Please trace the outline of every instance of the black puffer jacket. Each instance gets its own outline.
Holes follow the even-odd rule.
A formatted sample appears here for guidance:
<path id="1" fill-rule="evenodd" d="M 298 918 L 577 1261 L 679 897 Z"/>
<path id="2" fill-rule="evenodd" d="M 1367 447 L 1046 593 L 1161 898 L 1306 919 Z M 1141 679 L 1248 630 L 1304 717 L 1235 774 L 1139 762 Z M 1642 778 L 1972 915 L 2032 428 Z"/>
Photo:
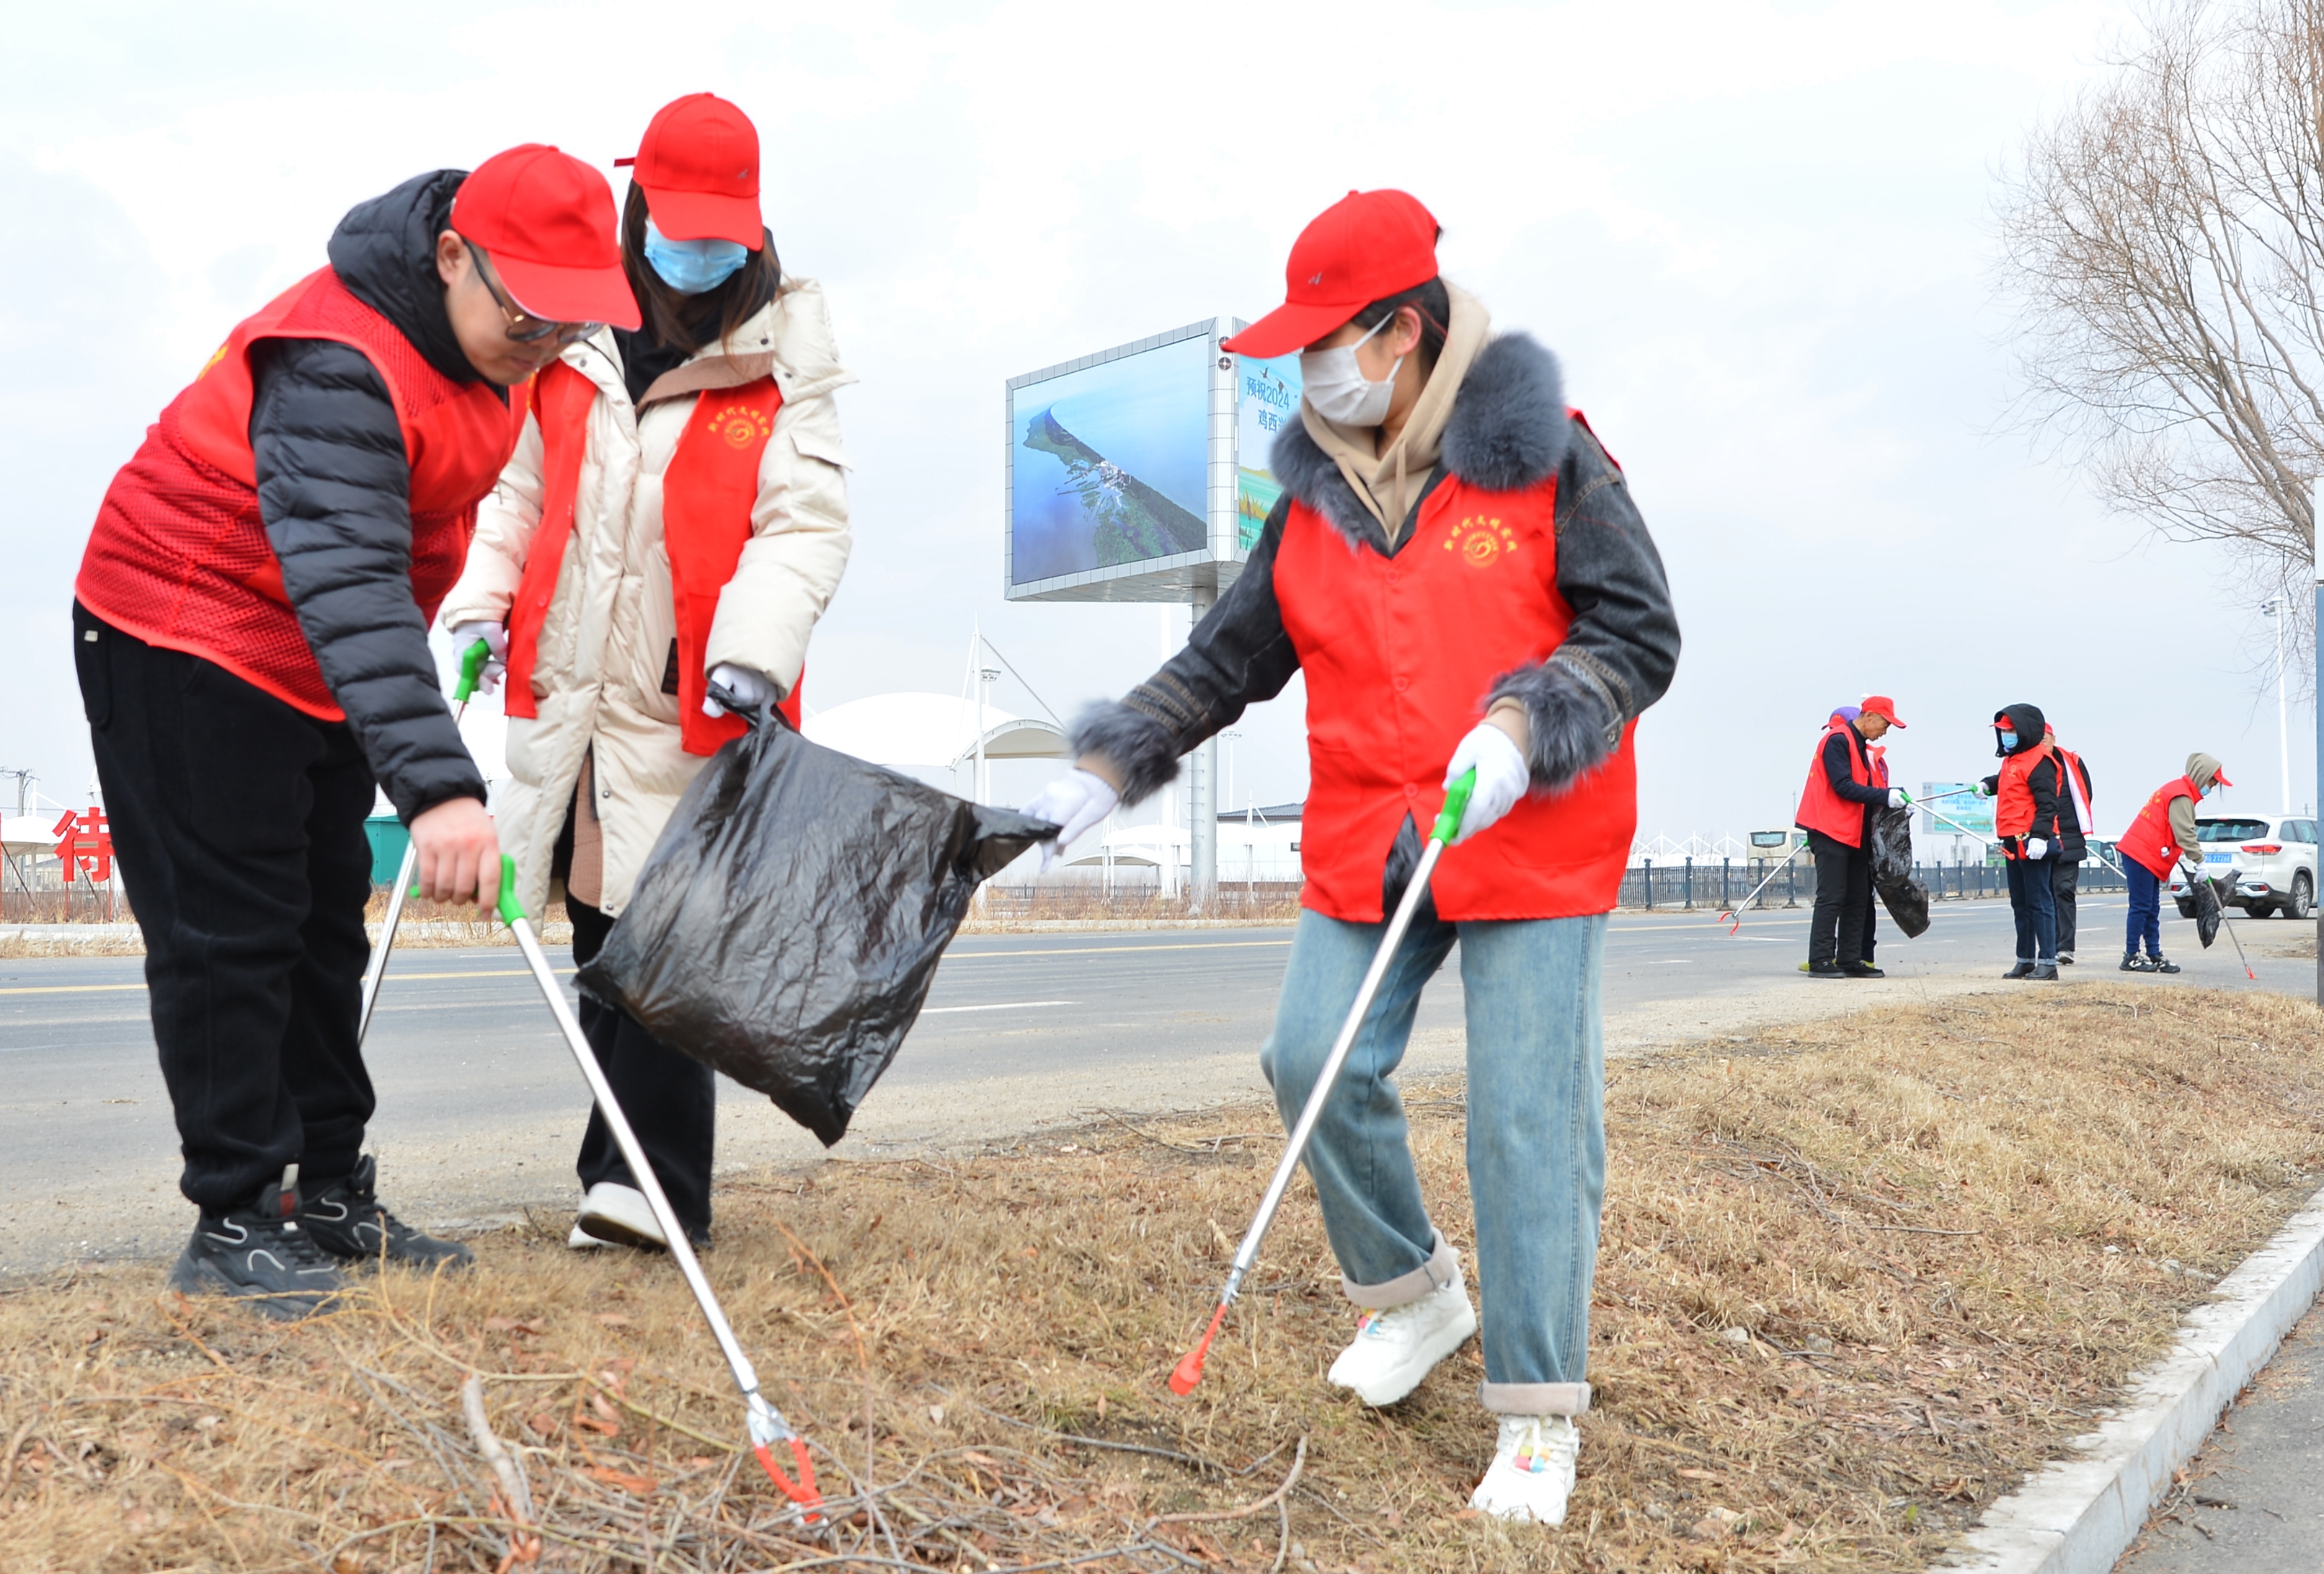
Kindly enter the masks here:
<path id="1" fill-rule="evenodd" d="M 2033 819 L 2024 837 L 2049 841 L 2056 851 L 2060 835 L 2061 786 L 2055 754 L 2045 756 L 2028 772 L 2026 782 L 2033 804 Z M 2015 704 L 1997 712 L 1992 724 L 1997 735 L 1997 754 L 2007 757 L 2026 754 L 2043 745 L 2048 727 L 2041 708 L 2028 704 Z M 1987 794 L 1998 794 L 2000 778 L 1998 773 L 1983 780 Z M 2006 836 L 2001 838 L 2012 857 L 2019 852 L 2020 838 Z M 2017 736 L 2015 745 L 2003 745 L 1999 735 L 2005 725 Z M 2064 814 L 2070 819 L 2073 811 L 2068 806 Z"/>
<path id="2" fill-rule="evenodd" d="M 486 786 L 451 719 L 410 585 L 410 471 L 400 424 L 385 384 L 362 352 L 337 341 L 282 340 L 258 359 L 250 429 L 262 520 L 281 565 L 286 592 L 323 676 L 388 796 L 405 822 L 438 803 L 463 796 L 484 800 Z M 434 259 L 436 242 L 466 171 L 439 171 L 418 177 L 349 211 L 331 239 L 327 256 L 348 291 L 389 319 L 436 370 L 461 383 L 480 382 L 453 336 Z"/>

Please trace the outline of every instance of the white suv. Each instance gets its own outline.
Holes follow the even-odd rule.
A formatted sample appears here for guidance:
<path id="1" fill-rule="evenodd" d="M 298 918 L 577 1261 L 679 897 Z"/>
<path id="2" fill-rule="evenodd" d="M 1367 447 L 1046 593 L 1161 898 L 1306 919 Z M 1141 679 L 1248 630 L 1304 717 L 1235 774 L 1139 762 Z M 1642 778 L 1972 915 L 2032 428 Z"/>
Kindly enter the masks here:
<path id="1" fill-rule="evenodd" d="M 2206 867 L 2214 876 L 2232 871 L 2235 887 L 2224 904 L 2242 907 L 2254 917 L 2275 914 L 2303 920 L 2313 912 L 2317 887 L 2318 820 L 2310 818 L 2217 815 L 2198 817 L 2198 841 L 2204 848 Z M 2170 889 L 2182 916 L 2194 917 L 2194 908 L 2185 891 L 2185 875 L 2174 871 Z"/>

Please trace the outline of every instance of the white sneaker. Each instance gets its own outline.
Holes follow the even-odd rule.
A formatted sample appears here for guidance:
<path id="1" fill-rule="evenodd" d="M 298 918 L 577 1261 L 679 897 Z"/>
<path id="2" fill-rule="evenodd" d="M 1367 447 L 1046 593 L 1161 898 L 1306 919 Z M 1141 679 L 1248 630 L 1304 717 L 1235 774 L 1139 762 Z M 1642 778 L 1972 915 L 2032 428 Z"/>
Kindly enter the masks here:
<path id="1" fill-rule="evenodd" d="M 1553 1526 L 1563 1524 L 1575 1478 L 1579 1436 L 1572 1418 L 1564 1416 L 1501 1416 L 1495 1459 L 1471 1495 L 1471 1507 L 1502 1519 L 1530 1520 Z"/>
<path id="2" fill-rule="evenodd" d="M 597 1242 L 666 1250 L 669 1242 L 641 1190 L 612 1182 L 599 1182 L 588 1188 L 577 1217 L 575 1234 L 586 1236 Z"/>
<path id="3" fill-rule="evenodd" d="M 579 1251 L 599 1249 L 612 1244 L 591 1236 L 576 1223 L 570 1231 L 567 1244 L 569 1249 Z"/>
<path id="4" fill-rule="evenodd" d="M 1335 1360 L 1327 1375 L 1330 1383 L 1351 1389 L 1369 1405 L 1386 1406 L 1409 1394 L 1437 1363 L 1456 1349 L 1476 1331 L 1479 1322 L 1457 1272 L 1452 1282 L 1418 1300 L 1392 1309 L 1368 1310 L 1359 1323 L 1355 1338 Z"/>

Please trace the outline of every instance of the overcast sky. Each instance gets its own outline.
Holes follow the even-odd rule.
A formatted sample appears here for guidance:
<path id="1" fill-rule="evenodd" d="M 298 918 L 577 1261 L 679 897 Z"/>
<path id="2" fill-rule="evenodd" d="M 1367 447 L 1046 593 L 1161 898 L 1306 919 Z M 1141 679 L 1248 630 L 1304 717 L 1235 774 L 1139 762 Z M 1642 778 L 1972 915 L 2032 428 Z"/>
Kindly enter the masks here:
<path id="1" fill-rule="evenodd" d="M 956 691 L 975 619 L 1059 712 L 1128 687 L 1156 663 L 1155 608 L 1007 603 L 1001 592 L 1005 378 L 1217 312 L 1255 317 L 1281 299 L 1283 257 L 1302 224 L 1352 186 L 1409 189 L 1443 221 L 1444 272 L 1563 357 L 1571 396 L 1622 464 L 1670 570 L 1686 643 L 1676 686 L 1641 726 L 1641 834 L 1716 836 L 1786 821 L 1822 716 L 1872 690 L 1893 693 L 1907 727 L 1890 749 L 1898 780 L 1961 779 L 1991 770 L 1989 716 L 2005 702 L 2039 703 L 2093 767 L 2101 829 L 2112 835 L 2195 746 L 2225 758 L 2243 808 L 2275 808 L 2279 759 L 2267 625 L 2204 549 L 2156 543 L 2095 506 L 2070 470 L 2009 427 L 2008 314 L 1994 294 L 1997 184 L 2027 127 L 2072 93 L 2127 13 L 2098 4 L 1563 5 L 935 5 L 791 8 L 458 5 L 14 8 L 0 116 L 0 766 L 37 768 L 48 796 L 84 803 L 91 766 L 68 652 L 69 587 L 98 497 L 150 421 L 238 319 L 312 267 L 343 210 L 413 173 L 546 140 L 613 171 L 660 103 L 704 88 L 740 102 L 761 128 L 767 215 L 788 269 L 823 281 L 854 386 L 841 394 L 856 539 L 853 563 L 810 653 L 810 704 L 906 689 Z M 1235 800 L 1296 801 L 1306 786 L 1298 685 L 1242 723 Z M 2294 744 L 2294 806 L 2314 797 L 2312 751 Z M 1043 772 L 1018 766 L 998 795 L 1029 795 Z M 1037 708 L 1011 681 L 997 700 Z"/>

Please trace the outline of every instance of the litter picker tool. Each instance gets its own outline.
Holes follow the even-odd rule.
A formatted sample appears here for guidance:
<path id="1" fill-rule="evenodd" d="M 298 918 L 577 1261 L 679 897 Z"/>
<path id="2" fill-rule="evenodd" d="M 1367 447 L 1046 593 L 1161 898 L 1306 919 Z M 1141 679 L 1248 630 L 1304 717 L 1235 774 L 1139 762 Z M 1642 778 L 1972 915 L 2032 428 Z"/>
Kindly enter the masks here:
<path id="1" fill-rule="evenodd" d="M 417 846 L 408 839 L 395 882 L 390 889 L 381 940 L 374 949 L 362 984 L 358 1026 L 358 1043 L 365 1036 L 407 896 L 416 879 Z M 463 653 L 454 693 L 454 719 L 456 729 L 475 692 L 482 671 L 493 655 L 488 643 L 480 637 Z"/>
<path id="2" fill-rule="evenodd" d="M 1452 783 L 1416 869 L 1397 905 L 1333 1047 L 1321 1069 L 1255 1216 L 1237 1250 L 1213 1316 L 1198 1345 L 1179 1362 L 1167 1382 L 1171 1391 L 1183 1396 L 1199 1384 L 1209 1348 L 1245 1277 L 1255 1264 L 1261 1244 L 1390 965 L 1426 891 L 1436 861 L 1456 835 L 1477 778 L 1473 767 Z"/>
<path id="3" fill-rule="evenodd" d="M 1714 921 L 1729 921 L 1730 937 L 1739 930 L 1739 912 L 1748 907 L 1753 900 L 1806 847 L 1807 844 L 1803 839 L 1794 847 L 1741 902 L 1720 912 Z"/>
<path id="4" fill-rule="evenodd" d="M 746 1408 L 746 1430 L 753 1451 L 773 1484 L 799 1506 L 807 1523 L 819 1521 L 822 1501 L 806 1442 L 763 1396 L 754 1367 L 742 1349 L 654 1171 L 571 1009 L 517 897 L 514 859 L 503 855 L 497 912 L 511 931 L 635 1180 L 665 1237 L 669 1254 L 696 1300 L 727 1364 Z M 772 1449 L 787 1443 L 798 1472 L 796 1482 L 777 1464 Z"/>

